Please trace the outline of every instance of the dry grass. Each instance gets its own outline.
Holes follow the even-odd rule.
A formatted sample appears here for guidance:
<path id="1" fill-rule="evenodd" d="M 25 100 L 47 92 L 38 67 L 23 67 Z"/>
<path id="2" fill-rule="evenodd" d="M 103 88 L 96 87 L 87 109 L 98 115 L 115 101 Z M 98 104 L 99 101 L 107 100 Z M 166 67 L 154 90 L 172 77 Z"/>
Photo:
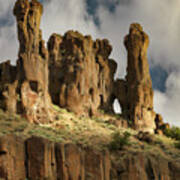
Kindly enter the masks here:
<path id="1" fill-rule="evenodd" d="M 77 144 L 84 147 L 89 146 L 98 150 L 107 149 L 109 144 L 112 140 L 112 134 L 115 132 L 120 132 L 120 134 L 127 132 L 131 134 L 129 141 L 129 145 L 123 150 L 130 152 L 144 152 L 153 154 L 153 153 L 171 158 L 180 159 L 180 151 L 174 147 L 175 140 L 173 140 L 164 136 L 155 136 L 156 140 L 154 144 L 147 144 L 149 143 L 139 141 L 135 136 L 138 132 L 131 129 L 118 128 L 109 121 L 116 120 L 122 118 L 120 116 L 107 114 L 102 113 L 99 117 L 87 118 L 89 117 L 77 117 L 72 113 L 58 107 L 54 105 L 54 108 L 57 112 L 58 116 L 54 122 L 46 125 L 42 124 L 38 125 L 28 123 L 27 120 L 17 115 L 12 115 L 5 113 L 0 109 L 0 136 L 7 134 L 15 134 L 25 138 L 25 139 L 33 135 L 43 137 L 48 139 L 52 141 L 66 143 L 72 143 Z"/>

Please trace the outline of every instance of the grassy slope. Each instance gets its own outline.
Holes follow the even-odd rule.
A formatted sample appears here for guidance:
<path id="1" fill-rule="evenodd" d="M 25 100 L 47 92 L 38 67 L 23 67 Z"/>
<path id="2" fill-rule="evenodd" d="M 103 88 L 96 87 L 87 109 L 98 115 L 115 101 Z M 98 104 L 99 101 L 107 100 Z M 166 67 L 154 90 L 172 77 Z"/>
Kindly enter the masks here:
<path id="1" fill-rule="evenodd" d="M 68 112 L 64 109 L 54 106 L 54 108 L 58 113 L 56 120 L 52 123 L 45 125 L 39 125 L 31 124 L 21 117 L 17 115 L 16 116 L 5 113 L 0 109 L 0 136 L 7 134 L 15 134 L 25 138 L 25 139 L 33 135 L 43 137 L 48 139 L 52 141 L 64 143 L 72 143 L 77 144 L 83 147 L 90 146 L 93 148 L 100 150 L 109 148 L 109 144 L 112 140 L 112 134 L 119 131 L 121 133 L 128 131 L 131 135 L 129 140 L 130 144 L 124 148 L 125 151 L 132 152 L 137 152 L 148 153 L 152 155 L 160 155 L 166 158 L 174 159 L 180 163 L 180 151 L 174 147 L 175 140 L 162 136 L 155 135 L 155 141 L 152 145 L 145 142 L 140 141 L 135 137 L 138 132 L 131 129 L 127 129 L 119 128 L 114 125 L 110 122 L 118 120 L 121 116 L 113 115 L 103 114 L 97 118 L 91 118 L 84 117 L 78 118 L 72 113 Z M 116 150 L 111 152 L 116 154 Z"/>

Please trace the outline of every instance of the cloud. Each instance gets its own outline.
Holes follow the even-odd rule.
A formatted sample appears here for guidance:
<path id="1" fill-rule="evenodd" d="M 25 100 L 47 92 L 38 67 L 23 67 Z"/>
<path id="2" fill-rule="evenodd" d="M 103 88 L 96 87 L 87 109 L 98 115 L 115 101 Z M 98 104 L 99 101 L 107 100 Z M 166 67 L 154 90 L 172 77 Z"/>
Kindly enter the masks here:
<path id="1" fill-rule="evenodd" d="M 17 57 L 18 47 L 18 45 L 16 31 L 15 19 L 12 14 L 13 7 L 14 5 L 14 1 L 12 0 L 4 1 L 0 0 L 0 60 L 1 62 L 6 60 L 8 59 L 13 60 L 13 62 L 14 64 Z"/>
<path id="2" fill-rule="evenodd" d="M 179 13 L 180 1 L 178 0 L 171 0 L 173 1 L 165 0 L 150 0 L 134 0 L 126 4 L 119 4 L 116 8 L 114 13 L 110 12 L 107 8 L 100 7 L 98 12 L 100 20 L 101 26 L 100 24 L 101 30 L 103 35 L 108 37 L 112 42 L 114 46 L 114 52 L 113 56 L 119 61 L 120 67 L 121 65 L 123 70 L 126 62 L 126 51 L 124 50 L 123 41 L 124 36 L 127 34 L 129 25 L 133 22 L 139 22 L 143 26 L 145 31 L 150 35 L 149 59 L 152 60 L 151 65 L 153 66 L 159 65 L 168 71 L 173 68 L 180 68 L 180 61 L 176 58 L 180 56 L 179 46 L 180 38 L 180 11 Z M 126 74 L 122 71 L 121 75 Z M 119 56 L 122 59 L 118 60 Z"/>
<path id="3" fill-rule="evenodd" d="M 172 72 L 169 76 L 166 82 L 166 92 L 164 93 L 157 91 L 155 91 L 154 108 L 155 106 L 156 111 L 162 114 L 163 114 L 164 117 L 166 122 L 168 122 L 173 125 L 176 125 L 180 126 L 180 119 L 179 115 L 180 105 L 180 77 L 180 72 Z"/>
<path id="4" fill-rule="evenodd" d="M 93 17 L 87 13 L 86 1 L 82 0 L 75 0 L 77 1 L 71 0 L 66 1 L 64 0 L 49 0 L 48 2 L 44 4 L 44 12 L 42 19 L 42 26 L 44 38 L 47 40 L 52 33 L 55 32 L 60 34 L 64 34 L 67 30 L 74 29 L 72 30 L 77 30 L 84 34 L 90 34 L 95 38 L 99 37 L 99 32 L 93 20 Z"/>

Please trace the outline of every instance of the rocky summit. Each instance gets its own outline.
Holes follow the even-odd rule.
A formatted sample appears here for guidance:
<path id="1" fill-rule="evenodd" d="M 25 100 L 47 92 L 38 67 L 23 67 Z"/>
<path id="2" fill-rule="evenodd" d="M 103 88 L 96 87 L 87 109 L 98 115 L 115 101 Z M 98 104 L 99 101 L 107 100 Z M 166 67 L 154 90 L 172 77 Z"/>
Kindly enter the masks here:
<path id="1" fill-rule="evenodd" d="M 112 47 L 107 39 L 99 39 L 93 40 L 89 34 L 85 36 L 79 32 L 71 30 L 62 35 L 53 33 L 45 46 L 40 25 L 43 8 L 42 4 L 36 0 L 17 0 L 14 6 L 13 14 L 16 18 L 19 44 L 19 50 L 16 66 L 11 65 L 9 60 L 0 64 L 0 106 L 2 118 L 0 116 L 0 126 L 5 127 L 0 133 L 0 178 L 6 180 L 102 180 L 180 180 L 180 162 L 179 151 L 173 147 L 173 151 L 167 151 L 167 146 L 158 140 L 155 133 L 161 136 L 170 128 L 168 124 L 164 123 L 162 116 L 154 111 L 153 104 L 153 91 L 147 56 L 149 38 L 139 23 L 130 24 L 129 32 L 124 39 L 124 44 L 127 51 L 127 73 L 124 79 L 115 79 L 117 65 L 116 61 L 110 58 Z M 130 136 L 126 131 L 128 127 L 134 131 L 130 141 L 135 141 L 132 149 L 123 149 L 124 145 L 128 146 L 127 140 Z M 146 153 L 147 143 L 150 143 L 149 147 L 155 146 L 163 156 L 152 154 L 153 150 Z M 115 113 L 113 107 L 116 98 L 119 102 L 122 111 L 120 115 Z M 48 128 L 52 130 L 53 138 L 43 129 L 43 134 L 39 135 L 42 128 Z M 119 135 L 115 133 L 114 139 L 111 143 L 111 133 L 122 131 Z M 58 137 L 55 142 L 53 137 Z M 87 144 L 81 141 L 86 140 Z M 37 133 L 36 128 L 40 128 Z M 115 148 L 116 152 L 112 152 Z"/>

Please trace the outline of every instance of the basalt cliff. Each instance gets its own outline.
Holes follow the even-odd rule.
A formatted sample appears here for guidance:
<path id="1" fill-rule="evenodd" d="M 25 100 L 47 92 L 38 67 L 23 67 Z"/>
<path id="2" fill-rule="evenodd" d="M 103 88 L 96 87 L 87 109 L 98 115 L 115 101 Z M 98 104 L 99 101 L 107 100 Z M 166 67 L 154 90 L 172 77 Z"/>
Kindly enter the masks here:
<path id="1" fill-rule="evenodd" d="M 90 35 L 85 36 L 76 31 L 68 31 L 64 35 L 56 34 L 52 34 L 49 39 L 46 46 L 42 36 L 40 25 L 41 18 L 43 11 L 43 6 L 36 0 L 17 0 L 15 4 L 13 12 L 17 22 L 17 28 L 19 44 L 19 50 L 16 66 L 11 65 L 9 60 L 0 64 L 0 108 L 6 113 L 13 117 L 17 115 L 25 119 L 29 124 L 44 125 L 54 124 L 58 119 L 58 113 L 57 108 L 67 110 L 67 113 L 72 112 L 76 118 L 83 119 L 81 118 L 102 117 L 101 112 L 109 114 L 113 117 L 117 117 L 113 109 L 115 98 L 119 101 L 122 111 L 120 118 L 110 118 L 107 122 L 118 128 L 131 128 L 142 134 L 142 140 L 148 133 L 148 137 L 155 133 L 162 135 L 165 129 L 169 128 L 169 125 L 164 123 L 162 117 L 154 111 L 153 104 L 153 92 L 147 56 L 147 51 L 149 43 L 149 38 L 139 23 L 130 24 L 129 33 L 124 39 L 124 44 L 127 50 L 127 76 L 123 79 L 115 79 L 115 75 L 117 67 L 116 61 L 110 58 L 112 47 L 107 39 L 102 40 L 98 39 L 94 41 Z M 88 147 L 84 148 L 74 144 L 65 144 L 58 142 L 53 142 L 43 138 L 34 136 L 24 138 L 12 134 L 0 137 L 0 178 L 7 180 L 23 180 L 27 179 L 36 180 L 85 180 L 147 180 L 153 179 L 170 180 L 178 180 L 180 177 L 180 163 L 164 158 L 147 154 L 143 151 L 139 152 L 131 152 L 127 150 L 116 152 L 116 156 L 111 157 L 111 153 L 107 149 L 102 151 L 96 151 Z M 121 157 L 120 162 L 114 164 L 113 157 Z M 63 131 L 63 126 L 61 122 L 57 128 Z M 157 141 L 150 140 L 151 144 Z M 140 140 L 139 136 L 135 137 Z M 69 121 L 73 121 L 72 117 Z"/>

